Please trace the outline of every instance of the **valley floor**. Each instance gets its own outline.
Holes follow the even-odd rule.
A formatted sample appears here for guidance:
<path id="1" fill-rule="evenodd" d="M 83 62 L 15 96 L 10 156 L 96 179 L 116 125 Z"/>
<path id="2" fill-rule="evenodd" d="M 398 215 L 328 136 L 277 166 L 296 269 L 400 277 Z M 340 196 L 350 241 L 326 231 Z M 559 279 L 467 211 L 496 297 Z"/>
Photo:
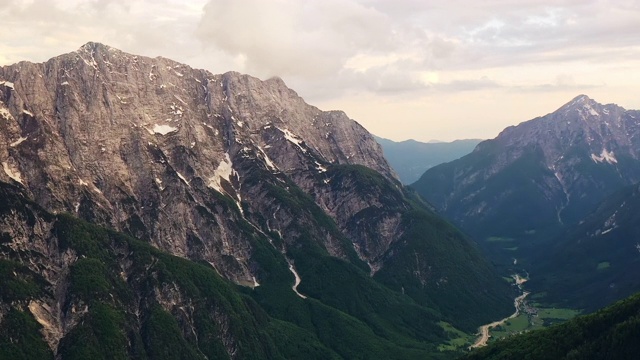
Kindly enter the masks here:
<path id="1" fill-rule="evenodd" d="M 540 298 L 540 294 L 533 295 L 524 289 L 524 283 L 529 279 L 518 274 L 514 274 L 509 278 L 505 278 L 518 286 L 521 292 L 514 300 L 515 313 L 503 319 L 486 324 L 480 327 L 475 340 L 472 335 L 461 333 L 459 338 L 450 341 L 448 345 L 440 348 L 443 350 L 458 350 L 466 349 L 471 350 L 475 348 L 483 347 L 490 343 L 509 336 L 524 332 L 543 328 L 555 324 L 566 321 L 580 314 L 578 310 L 570 309 L 547 307 L 535 301 L 535 299 Z"/>
<path id="2" fill-rule="evenodd" d="M 471 348 L 484 346 L 493 341 L 523 332 L 544 328 L 558 323 L 566 321 L 580 314 L 579 310 L 564 308 L 547 307 L 533 300 L 536 298 L 541 298 L 540 294 L 533 295 L 526 300 L 527 296 L 531 294 L 523 289 L 523 284 L 529 279 L 521 277 L 519 274 L 515 274 L 511 277 L 523 293 L 513 301 L 517 311 L 509 317 L 480 327 L 480 336 Z"/>
<path id="3" fill-rule="evenodd" d="M 480 347 L 486 345 L 490 337 L 490 330 L 497 327 L 502 325 L 511 319 L 518 317 L 520 314 L 520 309 L 523 304 L 524 300 L 530 293 L 525 291 L 519 296 L 515 298 L 514 302 L 515 312 L 507 318 L 484 325 L 480 327 L 480 336 L 477 340 L 470 348 L 475 348 Z"/>

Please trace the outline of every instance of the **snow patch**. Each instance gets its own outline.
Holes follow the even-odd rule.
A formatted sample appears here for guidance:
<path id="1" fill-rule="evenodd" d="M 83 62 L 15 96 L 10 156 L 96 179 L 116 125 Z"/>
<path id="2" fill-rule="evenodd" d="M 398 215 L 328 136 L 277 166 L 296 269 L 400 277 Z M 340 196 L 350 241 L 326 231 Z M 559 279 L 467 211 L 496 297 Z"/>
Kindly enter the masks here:
<path id="1" fill-rule="evenodd" d="M 15 90 L 14 85 L 14 83 L 7 81 L 0 81 L 0 85 L 4 85 L 6 87 L 10 88 L 11 90 Z"/>
<path id="2" fill-rule="evenodd" d="M 92 67 L 96 70 L 98 70 L 97 62 L 96 61 L 94 57 L 94 52 L 93 50 L 89 51 L 89 49 L 84 49 L 86 53 L 87 53 L 90 55 L 90 59 L 85 59 L 78 51 L 78 56 L 83 60 L 85 64 Z"/>
<path id="3" fill-rule="evenodd" d="M 592 108 L 590 104 L 585 104 L 584 107 L 592 116 L 598 116 L 600 115 L 596 110 Z"/>
<path id="4" fill-rule="evenodd" d="M 242 217 L 244 218 L 244 214 L 242 206 L 242 200 L 239 189 L 235 189 L 231 180 L 231 176 L 237 176 L 237 172 L 233 168 L 233 164 L 228 153 L 225 153 L 225 157 L 219 164 L 215 171 L 213 176 L 209 178 L 209 182 L 207 186 L 214 189 L 219 192 L 227 195 L 234 200 Z M 234 194 L 229 194 L 222 186 L 222 181 L 224 178 L 235 190 Z M 260 229 L 254 226 L 258 230 Z"/>
<path id="5" fill-rule="evenodd" d="M 219 131 L 212 126 L 208 124 L 204 123 L 202 124 L 205 125 L 205 126 L 213 131 L 214 131 L 215 136 L 218 136 L 219 135 Z"/>
<path id="6" fill-rule="evenodd" d="M 156 177 L 154 180 L 161 192 L 162 191 L 165 189 L 162 185 L 162 180 Z"/>
<path id="7" fill-rule="evenodd" d="M 12 179 L 24 185 L 23 181 L 22 183 L 21 173 L 16 169 L 11 166 L 6 162 L 2 162 L 3 169 L 6 174 L 7 175 Z"/>
<path id="8" fill-rule="evenodd" d="M 34 114 L 26 110 L 23 110 L 23 113 L 32 117 L 34 117 Z"/>
<path id="9" fill-rule="evenodd" d="M 595 154 L 591 154 L 591 158 L 594 162 L 598 163 L 605 162 L 605 161 L 610 164 L 618 163 L 617 162 L 617 158 L 616 160 L 615 155 L 611 150 L 611 152 L 606 150 L 604 148 L 599 156 Z"/>
<path id="10" fill-rule="evenodd" d="M 170 107 L 171 110 L 169 114 L 171 115 L 175 115 L 181 118 L 184 113 L 184 109 L 180 106 L 174 103 L 175 104 L 171 104 Z"/>
<path id="11" fill-rule="evenodd" d="M 327 168 L 320 164 L 319 162 L 315 161 L 316 169 L 317 169 L 319 173 L 323 173 L 327 171 Z"/>
<path id="12" fill-rule="evenodd" d="M 216 190 L 221 193 L 226 193 L 221 185 L 221 179 L 223 179 L 230 183 L 231 183 L 231 177 L 235 172 L 230 157 L 228 153 L 226 153 L 224 158 L 219 164 L 215 171 L 213 176 L 209 180 L 208 187 L 212 188 Z"/>
<path id="13" fill-rule="evenodd" d="M 120 96 L 116 94 L 117 95 L 115 95 L 121 104 L 127 104 L 129 103 L 125 100 L 127 99 L 125 99 Z"/>
<path id="14" fill-rule="evenodd" d="M 0 108 L 0 116 L 8 120 L 13 119 L 12 115 L 11 114 L 8 110 L 4 108 Z"/>
<path id="15" fill-rule="evenodd" d="M 188 186 L 190 186 L 189 183 L 184 176 L 177 171 L 176 172 L 176 173 L 181 180 Z"/>
<path id="16" fill-rule="evenodd" d="M 168 125 L 160 125 L 156 124 L 153 129 L 153 133 L 164 135 L 166 135 L 173 132 L 176 132 L 178 129 Z"/>
<path id="17" fill-rule="evenodd" d="M 279 171 L 277 167 L 268 156 L 264 150 L 260 147 L 257 147 L 258 149 L 261 153 L 265 162 L 265 163 L 270 170 L 274 172 L 278 172 Z"/>
<path id="18" fill-rule="evenodd" d="M 62 86 L 69 85 L 68 81 L 65 81 L 60 84 Z"/>
<path id="19" fill-rule="evenodd" d="M 28 139 L 25 137 L 20 137 L 20 138 L 13 142 L 8 146 L 13 147 L 14 147 L 20 144 L 26 140 Z"/>
<path id="20" fill-rule="evenodd" d="M 307 153 L 307 149 L 305 149 L 302 145 L 303 141 L 296 135 L 291 132 L 287 129 L 282 129 L 278 128 L 284 135 L 285 139 L 286 139 L 298 147 L 303 153 Z"/>
<path id="21" fill-rule="evenodd" d="M 175 98 L 182 103 L 182 104 L 187 105 L 187 103 L 177 95 L 174 94 L 174 98 Z"/>

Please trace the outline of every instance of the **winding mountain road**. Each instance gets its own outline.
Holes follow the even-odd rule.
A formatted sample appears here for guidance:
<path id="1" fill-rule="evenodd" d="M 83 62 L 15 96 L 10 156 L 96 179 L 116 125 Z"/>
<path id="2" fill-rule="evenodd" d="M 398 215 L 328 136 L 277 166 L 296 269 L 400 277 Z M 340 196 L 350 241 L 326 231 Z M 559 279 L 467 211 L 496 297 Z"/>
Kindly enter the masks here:
<path id="1" fill-rule="evenodd" d="M 473 345 L 470 346 L 470 349 L 475 348 L 486 346 L 488 341 L 490 337 L 490 329 L 498 326 L 504 324 L 508 320 L 517 317 L 520 313 L 520 306 L 524 299 L 531 293 L 524 291 L 520 296 L 519 296 L 514 299 L 514 303 L 515 311 L 512 315 L 501 320 L 497 321 L 481 326 L 479 329 L 480 336 Z M 517 274 L 512 276 L 513 277 L 520 289 L 523 283 L 527 281 L 527 278 L 522 278 Z"/>

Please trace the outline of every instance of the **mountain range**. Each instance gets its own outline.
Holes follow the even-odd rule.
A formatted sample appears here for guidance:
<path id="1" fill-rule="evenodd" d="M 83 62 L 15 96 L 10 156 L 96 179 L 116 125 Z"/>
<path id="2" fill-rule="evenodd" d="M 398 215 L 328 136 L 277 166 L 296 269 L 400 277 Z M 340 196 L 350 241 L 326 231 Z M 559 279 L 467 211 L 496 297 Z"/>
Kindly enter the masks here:
<path id="1" fill-rule="evenodd" d="M 580 95 L 552 113 L 505 129 L 494 139 L 481 142 L 473 152 L 455 161 L 429 169 L 412 187 L 447 217 L 485 245 L 494 249 L 507 243 L 506 248 L 522 247 L 525 257 L 529 252 L 527 246 L 558 235 L 566 226 L 578 223 L 611 193 L 640 181 L 640 111 L 624 109 L 614 104 L 602 105 L 584 95 Z M 502 257 L 511 261 L 514 256 L 507 253 Z"/>
<path id="2" fill-rule="evenodd" d="M 584 312 L 591 312 L 640 290 L 640 282 L 635 275 L 639 269 L 638 183 L 640 179 L 640 111 L 624 109 L 614 104 L 602 105 L 581 94 L 553 113 L 505 129 L 494 139 L 481 142 L 473 152 L 459 159 L 430 169 L 412 186 L 442 213 L 478 242 L 484 253 L 494 261 L 505 275 L 519 273 L 529 275 L 526 289 L 534 294 L 536 303 L 551 307 L 577 309 Z"/>
<path id="3" fill-rule="evenodd" d="M 640 111 L 600 104 L 582 94 L 553 113 L 505 129 L 497 138 L 476 144 L 478 140 L 440 144 L 395 143 L 374 137 L 342 111 L 323 111 L 310 105 L 276 77 L 265 81 L 234 72 L 217 75 L 166 59 L 136 56 L 99 43 L 88 43 L 76 51 L 37 64 L 26 62 L 0 67 L 0 291 L 0 358 L 127 359 L 196 359 L 215 358 L 290 359 L 396 359 L 451 358 L 459 355 L 461 334 L 473 334 L 479 325 L 510 315 L 518 290 L 500 276 L 526 272 L 531 297 L 548 305 L 592 311 L 638 291 L 640 189 Z M 635 296 L 613 307 L 558 327 L 491 345 L 470 358 L 508 358 L 518 354 L 576 356 L 598 353 L 606 357 L 616 340 L 626 342 L 635 333 Z M 402 167 L 424 164 L 426 158 L 443 163 L 428 170 L 409 188 Z"/>
<path id="4" fill-rule="evenodd" d="M 425 171 L 437 165 L 455 160 L 470 153 L 481 140 L 475 139 L 456 140 L 451 142 L 430 141 L 426 143 L 413 140 L 408 140 L 397 142 L 387 139 L 375 136 L 376 141 L 381 145 L 385 157 L 391 166 L 395 170 L 403 184 L 411 184 L 418 180 Z"/>
<path id="5" fill-rule="evenodd" d="M 0 209 L 0 267 L 3 289 L 0 306 L 2 358 L 93 358 L 361 358 L 400 359 L 450 356 L 437 349 L 455 335 L 451 328 L 472 333 L 477 326 L 511 312 L 513 289 L 501 278 L 472 241 L 436 213 L 411 190 L 402 186 L 371 134 L 340 111 L 324 112 L 306 103 L 278 77 L 264 81 L 234 72 L 217 75 L 166 59 L 136 56 L 99 43 L 88 43 L 75 51 L 39 64 L 24 62 L 0 68 L 0 190 L 5 201 Z"/>
<path id="6" fill-rule="evenodd" d="M 507 128 L 494 139 L 482 142 L 469 154 L 460 159 L 428 169 L 412 187 L 446 217 L 477 241 L 484 251 L 502 270 L 504 274 L 521 273 L 527 275 L 526 290 L 533 292 L 532 306 L 578 309 L 585 312 L 591 312 L 640 291 L 640 282 L 635 275 L 640 269 L 639 219 L 640 143 L 640 110 L 627 110 L 614 104 L 603 105 L 584 95 L 580 95 L 552 113 Z M 637 314 L 638 299 L 636 295 L 597 313 L 572 320 L 565 324 L 500 341 L 465 357 L 470 359 L 553 358 L 635 358 L 634 337 L 638 333 Z"/>

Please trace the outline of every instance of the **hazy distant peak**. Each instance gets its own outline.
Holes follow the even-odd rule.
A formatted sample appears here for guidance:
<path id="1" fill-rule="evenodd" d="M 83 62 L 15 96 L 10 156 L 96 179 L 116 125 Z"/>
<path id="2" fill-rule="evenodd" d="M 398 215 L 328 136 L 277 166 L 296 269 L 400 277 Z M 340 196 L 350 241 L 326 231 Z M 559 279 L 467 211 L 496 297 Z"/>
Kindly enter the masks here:
<path id="1" fill-rule="evenodd" d="M 571 101 L 576 102 L 583 102 L 591 100 L 592 102 L 592 99 L 588 97 L 588 96 L 584 94 L 581 94 L 577 96 Z"/>
<path id="2" fill-rule="evenodd" d="M 94 42 L 90 41 L 81 46 L 77 51 L 79 52 L 83 51 L 85 52 L 89 51 L 106 50 L 108 51 L 116 48 L 113 48 L 107 45 L 97 42 Z"/>
<path id="3" fill-rule="evenodd" d="M 581 109 L 586 108 L 587 110 L 590 108 L 617 108 L 624 109 L 616 104 L 604 104 L 600 103 L 584 94 L 582 94 L 577 96 L 557 110 L 559 112 L 574 109 Z"/>

